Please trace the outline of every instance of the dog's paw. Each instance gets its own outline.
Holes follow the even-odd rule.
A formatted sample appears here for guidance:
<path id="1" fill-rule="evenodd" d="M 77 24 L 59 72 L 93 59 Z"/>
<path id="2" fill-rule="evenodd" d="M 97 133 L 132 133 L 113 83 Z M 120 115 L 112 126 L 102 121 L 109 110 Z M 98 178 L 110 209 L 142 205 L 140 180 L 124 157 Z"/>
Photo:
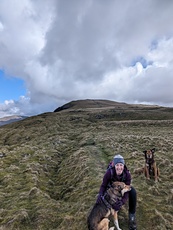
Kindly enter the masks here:
<path id="1" fill-rule="evenodd" d="M 110 228 L 108 229 L 110 230 L 114 230 L 116 228 L 112 227 Z"/>
<path id="2" fill-rule="evenodd" d="M 109 230 L 123 230 L 120 228 L 114 227 L 110 227 L 112 228 L 109 228 Z"/>

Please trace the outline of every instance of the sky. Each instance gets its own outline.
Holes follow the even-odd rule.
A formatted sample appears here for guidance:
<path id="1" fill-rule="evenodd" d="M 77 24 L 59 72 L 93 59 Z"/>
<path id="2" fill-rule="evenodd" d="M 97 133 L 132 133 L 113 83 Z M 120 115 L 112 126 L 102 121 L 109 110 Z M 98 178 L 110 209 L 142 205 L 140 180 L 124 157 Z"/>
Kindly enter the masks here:
<path id="1" fill-rule="evenodd" d="M 103 99 L 134 104 L 149 104 L 173 107 L 173 25 L 173 0 L 154 0 L 150 1 L 142 0 L 57 0 L 0 0 L 0 117 L 15 115 L 31 116 L 52 111 L 70 101 L 82 99 Z"/>

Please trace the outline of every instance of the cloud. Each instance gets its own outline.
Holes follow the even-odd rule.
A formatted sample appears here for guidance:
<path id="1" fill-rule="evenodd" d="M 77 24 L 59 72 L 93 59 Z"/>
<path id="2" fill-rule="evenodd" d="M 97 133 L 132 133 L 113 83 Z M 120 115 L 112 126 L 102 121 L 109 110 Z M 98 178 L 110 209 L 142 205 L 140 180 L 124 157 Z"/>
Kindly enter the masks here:
<path id="1" fill-rule="evenodd" d="M 0 2 L 0 68 L 12 76 L 16 76 L 23 79 L 27 88 L 28 94 L 18 101 L 11 104 L 11 107 L 19 108 L 18 112 L 30 114 L 30 115 L 54 109 L 62 104 L 72 100 L 90 98 L 108 99 L 118 101 L 123 101 L 131 103 L 145 103 L 158 104 L 168 106 L 173 106 L 171 99 L 173 95 L 171 87 L 173 84 L 172 72 L 173 66 L 173 28 L 171 22 L 173 19 L 173 2 L 157 0 L 149 1 L 142 0 L 137 2 L 133 0 L 125 1 L 110 0 L 106 1 L 102 0 L 90 0 L 84 1 L 74 0 L 70 1 L 58 0 L 45 0 L 44 3 L 40 0 L 35 1 L 27 0 L 7 0 Z M 4 102 L 4 106 L 8 107 Z"/>

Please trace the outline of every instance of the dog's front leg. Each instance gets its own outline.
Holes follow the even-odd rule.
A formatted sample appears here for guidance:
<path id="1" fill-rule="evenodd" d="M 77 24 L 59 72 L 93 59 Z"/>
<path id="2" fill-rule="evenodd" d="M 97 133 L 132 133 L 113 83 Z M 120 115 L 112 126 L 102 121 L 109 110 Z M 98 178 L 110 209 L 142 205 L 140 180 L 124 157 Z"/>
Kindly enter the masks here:
<path id="1" fill-rule="evenodd" d="M 147 179 L 150 179 L 149 170 L 149 165 L 147 163 L 145 166 L 145 174 Z"/>
<path id="2" fill-rule="evenodd" d="M 117 229 L 118 230 L 122 230 L 119 226 L 118 220 L 115 220 L 114 222 L 115 226 Z"/>
<path id="3" fill-rule="evenodd" d="M 113 213 L 114 223 L 117 230 L 123 230 L 119 227 L 118 216 L 118 212 L 114 211 Z"/>

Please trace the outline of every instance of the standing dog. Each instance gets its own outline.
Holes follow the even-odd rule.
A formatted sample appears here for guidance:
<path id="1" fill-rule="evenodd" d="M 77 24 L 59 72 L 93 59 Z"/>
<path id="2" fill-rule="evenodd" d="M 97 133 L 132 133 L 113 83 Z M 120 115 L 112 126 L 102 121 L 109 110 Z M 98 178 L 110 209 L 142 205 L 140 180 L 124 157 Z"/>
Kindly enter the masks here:
<path id="1" fill-rule="evenodd" d="M 118 212 L 113 209 L 112 206 L 117 200 L 122 198 L 125 192 L 127 192 L 131 190 L 130 185 L 126 185 L 125 183 L 121 182 L 113 182 L 112 187 L 109 188 L 106 192 L 103 198 L 101 203 L 96 203 L 92 209 L 88 217 L 87 221 L 89 230 L 109 230 L 109 220 L 110 215 L 112 214 L 114 221 L 115 227 L 116 225 L 117 230 L 121 230 L 119 227 L 118 218 L 117 214 Z M 113 226 L 110 230 L 113 230 L 114 228 Z"/>
<path id="2" fill-rule="evenodd" d="M 153 176 L 154 176 L 156 182 L 158 181 L 159 171 L 158 167 L 156 165 L 156 161 L 155 163 L 154 156 L 155 148 L 152 149 L 143 151 L 143 152 L 145 155 L 145 163 L 144 170 L 146 178 L 149 179 Z"/>

